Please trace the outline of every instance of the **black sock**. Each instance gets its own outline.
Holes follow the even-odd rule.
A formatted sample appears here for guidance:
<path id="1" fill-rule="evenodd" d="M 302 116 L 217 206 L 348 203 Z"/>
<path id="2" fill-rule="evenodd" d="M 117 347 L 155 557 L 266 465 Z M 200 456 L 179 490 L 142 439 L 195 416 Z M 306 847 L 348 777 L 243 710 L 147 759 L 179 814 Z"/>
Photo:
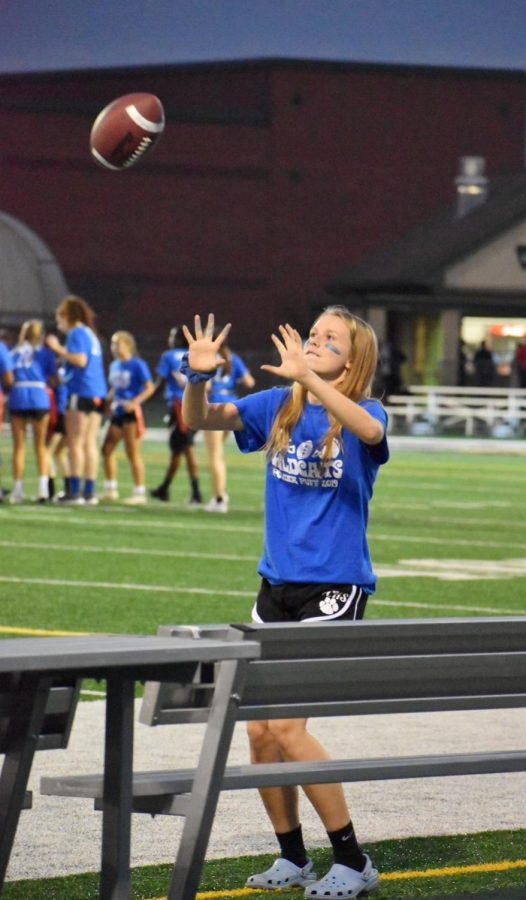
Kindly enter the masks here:
<path id="1" fill-rule="evenodd" d="M 332 832 L 328 832 L 328 836 L 332 845 L 335 863 L 343 865 L 361 872 L 364 868 L 366 864 L 366 859 L 357 841 L 352 822 L 351 822 L 343 828 Z"/>
<path id="2" fill-rule="evenodd" d="M 282 858 L 288 860 L 301 868 L 307 864 L 307 855 L 303 840 L 301 824 L 298 827 L 286 833 L 276 834 L 280 846 Z"/>
<path id="3" fill-rule="evenodd" d="M 191 495 L 193 499 L 199 502 L 202 502 L 202 499 L 199 486 L 199 482 L 197 478 L 190 478 L 191 488 Z"/>

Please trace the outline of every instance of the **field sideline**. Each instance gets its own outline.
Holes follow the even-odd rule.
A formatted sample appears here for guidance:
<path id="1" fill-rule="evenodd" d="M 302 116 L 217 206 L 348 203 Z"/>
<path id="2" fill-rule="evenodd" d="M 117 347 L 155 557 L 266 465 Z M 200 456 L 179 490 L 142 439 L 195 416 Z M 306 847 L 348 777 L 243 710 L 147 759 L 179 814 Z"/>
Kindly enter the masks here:
<path id="1" fill-rule="evenodd" d="M 230 511 L 226 516 L 185 509 L 188 487 L 185 471 L 180 471 L 172 489 L 172 503 L 151 502 L 141 509 L 110 503 L 87 509 L 44 507 L 27 502 L 22 506 L 0 505 L 0 578 L 4 598 L 0 615 L 0 634 L 56 632 L 154 632 L 160 623 L 248 621 L 258 581 L 256 570 L 262 535 L 262 456 L 241 456 L 230 443 L 228 450 Z M 380 473 L 371 510 L 369 540 L 380 586 L 366 609 L 368 618 L 429 617 L 526 613 L 526 520 L 522 512 L 526 485 L 526 464 L 521 456 L 398 452 Z M 165 446 L 152 442 L 144 446 L 150 487 L 158 483 L 166 460 Z M 127 466 L 121 460 L 121 497 L 131 491 Z M 206 491 L 208 477 L 203 464 L 201 477 Z M 29 478 L 27 494 L 35 487 Z"/>

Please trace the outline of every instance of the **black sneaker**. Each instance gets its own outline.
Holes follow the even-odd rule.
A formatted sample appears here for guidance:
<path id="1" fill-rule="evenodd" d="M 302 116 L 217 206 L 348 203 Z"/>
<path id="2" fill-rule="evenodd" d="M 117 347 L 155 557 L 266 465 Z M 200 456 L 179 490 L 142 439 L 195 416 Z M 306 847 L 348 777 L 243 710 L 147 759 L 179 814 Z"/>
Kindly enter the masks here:
<path id="1" fill-rule="evenodd" d="M 169 491 L 167 487 L 161 485 L 154 489 L 150 490 L 150 496 L 157 499 L 165 502 L 169 501 Z"/>

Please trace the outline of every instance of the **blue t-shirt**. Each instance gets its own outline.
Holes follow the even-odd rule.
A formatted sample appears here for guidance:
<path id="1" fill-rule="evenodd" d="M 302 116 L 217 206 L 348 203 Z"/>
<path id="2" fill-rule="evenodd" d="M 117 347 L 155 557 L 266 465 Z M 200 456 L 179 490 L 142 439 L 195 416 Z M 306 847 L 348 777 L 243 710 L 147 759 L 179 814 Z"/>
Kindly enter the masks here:
<path id="1" fill-rule="evenodd" d="M 186 377 L 180 373 L 181 359 L 188 349 L 180 348 L 168 349 L 163 353 L 159 361 L 156 371 L 158 375 L 166 381 L 164 396 L 169 407 L 174 400 L 181 400 L 184 392 L 184 386 L 186 382 Z M 178 373 L 181 380 L 181 385 L 174 376 L 174 372 Z"/>
<path id="2" fill-rule="evenodd" d="M 65 346 L 68 352 L 76 354 L 81 353 L 86 355 L 88 361 L 84 367 L 74 366 L 66 362 L 65 369 L 65 380 L 68 390 L 68 395 L 77 395 L 84 398 L 104 398 L 107 392 L 107 386 L 104 371 L 102 351 L 99 339 L 89 327 L 84 325 L 74 326 L 68 333 Z"/>
<path id="3" fill-rule="evenodd" d="M 208 399 L 210 403 L 225 403 L 236 399 L 236 387 L 243 377 L 249 370 L 241 358 L 236 354 L 232 353 L 230 361 L 230 372 L 225 373 L 222 367 L 217 370 L 210 383 L 210 393 Z"/>
<path id="4" fill-rule="evenodd" d="M 287 454 L 276 454 L 266 465 L 264 547 L 258 573 L 272 583 L 357 584 L 370 594 L 376 587 L 366 537 L 368 507 L 379 466 L 387 461 L 389 454 L 385 437 L 377 446 L 368 445 L 343 428 L 340 440 L 335 440 L 330 460 L 322 464 L 322 440 L 329 427 L 328 415 L 323 405 L 307 403 L 301 418 L 292 432 Z M 235 402 L 244 427 L 233 434 L 242 453 L 262 450 L 267 440 L 276 414 L 289 395 L 289 389 L 275 388 L 253 394 Z M 388 415 L 377 400 L 364 400 L 359 404 L 386 427 Z"/>
<path id="5" fill-rule="evenodd" d="M 9 393 L 9 409 L 13 412 L 36 409 L 37 410 L 50 410 L 50 401 L 47 386 L 50 378 L 55 375 L 57 371 L 55 357 L 51 350 L 45 346 L 35 347 L 27 341 L 13 348 L 10 353 L 13 372 L 14 382 Z"/>
<path id="6" fill-rule="evenodd" d="M 143 391 L 147 382 L 153 379 L 149 368 L 145 361 L 138 357 L 133 357 L 128 360 L 115 360 L 111 363 L 109 371 L 109 379 L 110 386 L 113 390 L 112 413 L 116 415 L 122 415 L 125 411 L 122 403 L 134 398 Z"/>
<path id="7" fill-rule="evenodd" d="M 13 366 L 9 350 L 8 349 L 4 342 L 0 341 L 0 378 L 7 372 L 12 371 Z M 0 389 L 1 391 L 1 384 Z"/>

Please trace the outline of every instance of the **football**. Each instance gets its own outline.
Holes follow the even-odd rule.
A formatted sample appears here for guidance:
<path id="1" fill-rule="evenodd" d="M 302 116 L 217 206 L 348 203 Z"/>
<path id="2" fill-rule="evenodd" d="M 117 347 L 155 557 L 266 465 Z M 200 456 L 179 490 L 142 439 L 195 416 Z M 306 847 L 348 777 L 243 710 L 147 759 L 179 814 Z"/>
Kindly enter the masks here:
<path id="1" fill-rule="evenodd" d="M 90 136 L 90 150 L 94 161 L 103 168 L 116 171 L 129 168 L 143 158 L 146 152 L 150 150 L 160 138 L 165 126 L 164 110 L 161 102 L 155 95 L 147 93 L 134 93 L 122 96 L 114 100 L 101 111 L 93 123 Z"/>

